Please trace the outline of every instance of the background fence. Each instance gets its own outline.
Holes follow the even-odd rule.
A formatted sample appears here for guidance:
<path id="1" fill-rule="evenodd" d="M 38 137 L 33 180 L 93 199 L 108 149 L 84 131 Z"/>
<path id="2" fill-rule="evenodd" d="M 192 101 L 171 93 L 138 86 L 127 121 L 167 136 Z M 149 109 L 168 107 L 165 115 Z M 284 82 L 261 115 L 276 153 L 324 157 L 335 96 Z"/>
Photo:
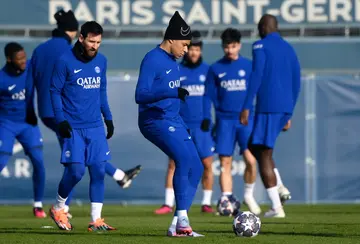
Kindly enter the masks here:
<path id="1" fill-rule="evenodd" d="M 359 124 L 360 116 L 360 86 L 359 77 L 354 75 L 321 75 L 311 74 L 303 77 L 301 95 L 294 116 L 291 130 L 283 133 L 279 138 L 275 153 L 276 164 L 280 171 L 284 182 L 292 192 L 293 202 L 305 202 L 309 203 L 326 202 L 357 202 L 360 198 L 360 178 L 359 174 L 360 142 L 360 128 Z M 113 158 L 112 163 L 124 169 L 131 167 L 137 164 L 143 164 L 143 170 L 133 183 L 132 187 L 126 190 L 121 189 L 110 177 L 106 177 L 106 201 L 111 202 L 136 203 L 162 203 L 164 196 L 164 185 L 167 162 L 166 156 L 141 136 L 137 126 L 137 106 L 134 100 L 134 92 L 136 83 L 134 79 L 127 80 L 122 77 L 110 77 L 108 89 L 110 104 L 114 116 L 115 128 L 115 134 L 110 143 Z M 17 145 L 14 149 L 16 153 L 9 163 L 6 169 L 1 172 L 0 197 L 1 202 L 19 202 L 30 201 L 32 195 L 31 164 Z M 53 133 L 41 125 L 45 145 L 44 149 L 47 181 L 45 195 L 46 200 L 53 200 L 56 194 L 57 186 L 62 174 L 62 167 L 59 163 L 60 153 L 56 138 Z M 234 193 L 240 197 L 243 195 L 243 182 L 242 178 L 245 165 L 241 157 L 235 156 L 233 168 L 234 182 Z M 88 202 L 88 175 L 76 186 L 75 199 Z M 219 169 L 219 162 L 216 157 L 213 166 L 215 175 L 214 200 L 219 196 L 220 192 L 218 183 Z M 256 197 L 260 202 L 267 201 L 266 193 L 259 178 L 256 184 Z M 199 190 L 196 199 L 200 200 L 202 194 Z"/>

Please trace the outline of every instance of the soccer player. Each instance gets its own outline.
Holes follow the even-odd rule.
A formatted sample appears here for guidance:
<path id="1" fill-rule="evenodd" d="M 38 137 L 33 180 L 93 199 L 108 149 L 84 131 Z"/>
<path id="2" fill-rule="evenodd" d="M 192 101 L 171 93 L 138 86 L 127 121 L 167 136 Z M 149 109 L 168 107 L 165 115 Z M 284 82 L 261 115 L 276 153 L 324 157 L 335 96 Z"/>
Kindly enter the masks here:
<path id="1" fill-rule="evenodd" d="M 102 54 L 98 53 L 102 38 L 103 28 L 95 21 L 83 23 L 78 40 L 72 49 L 64 53 L 56 62 L 52 78 L 50 90 L 51 99 L 56 122 L 58 126 L 58 133 L 61 138 L 62 145 L 61 162 L 66 167 L 59 185 L 56 203 L 50 208 L 50 216 L 61 230 L 71 230 L 72 226 L 64 209 L 67 198 L 72 190 L 84 175 L 86 165 L 90 175 L 90 181 L 91 221 L 88 227 L 88 231 L 106 231 L 115 229 L 104 222 L 101 217 L 104 195 L 104 186 L 105 164 L 110 158 L 110 152 L 107 141 L 113 134 L 112 116 L 107 99 L 107 83 L 106 78 L 107 60 Z M 103 120 L 103 115 L 107 129 L 107 135 L 105 135 Z"/>
<path id="2" fill-rule="evenodd" d="M 282 38 L 278 32 L 278 25 L 276 17 L 266 14 L 261 19 L 258 25 L 258 29 L 261 40 L 257 41 L 253 44 L 253 62 L 252 74 L 248 90 L 247 96 L 244 103 L 240 118 L 241 124 L 248 125 L 250 122 L 250 115 L 254 98 L 256 97 L 256 108 L 252 135 L 250 141 L 250 148 L 256 157 L 259 164 L 261 178 L 267 190 L 270 199 L 272 203 L 272 208 L 263 216 L 282 218 L 286 216 L 282 206 L 278 192 L 276 175 L 274 171 L 275 165 L 273 158 L 273 150 L 277 138 L 282 129 L 286 130 L 290 128 L 290 120 L 294 110 L 300 89 L 300 65 L 296 54 L 292 46 Z"/>
<path id="3" fill-rule="evenodd" d="M 204 166 L 204 172 L 202 177 L 203 193 L 203 197 L 201 211 L 207 213 L 212 213 L 211 201 L 213 182 L 212 164 L 214 147 L 212 138 L 209 131 L 210 127 L 210 124 L 205 124 L 201 127 L 202 119 L 203 121 L 204 86 L 209 66 L 202 60 L 202 49 L 203 43 L 201 39 L 201 35 L 199 31 L 193 31 L 191 43 L 190 42 L 188 53 L 184 55 L 184 57 L 180 65 L 180 83 L 181 87 L 189 91 L 189 96 L 184 103 L 181 103 L 180 114 L 186 124 L 190 130 L 191 135 Z M 165 190 L 165 204 L 155 211 L 156 214 L 164 214 L 171 213 L 174 203 L 173 177 L 175 169 L 175 162 L 170 158 L 167 171 Z M 209 110 L 212 108 L 208 105 Z"/>
<path id="4" fill-rule="evenodd" d="M 72 48 L 71 44 L 72 40 L 76 37 L 79 25 L 77 20 L 72 11 L 64 12 L 64 10 L 59 10 L 54 16 L 57 22 L 57 28 L 52 31 L 52 38 L 49 40 L 41 44 L 34 50 L 31 61 L 31 65 L 33 70 L 33 77 L 38 96 L 37 95 L 38 103 L 38 112 L 43 124 L 56 133 L 59 140 L 59 144 L 62 144 L 61 140 L 62 140 L 58 133 L 58 129 L 56 124 L 53 109 L 51 105 L 50 90 L 51 77 L 54 69 L 55 63 L 63 53 L 68 52 Z M 132 179 L 140 173 L 141 167 L 140 165 L 124 172 L 120 169 L 116 169 L 111 163 L 107 162 L 105 169 L 107 174 L 113 177 L 122 188 L 126 188 L 130 186 Z M 65 211 L 68 213 L 71 196 L 69 196 L 66 204 Z M 113 125 L 109 124 L 109 128 Z M 71 217 L 69 212 L 69 217 Z"/>
<path id="5" fill-rule="evenodd" d="M 28 74 L 31 78 L 31 68 L 27 67 L 26 53 L 21 45 L 14 42 L 6 44 L 4 51 L 6 59 L 6 65 L 0 70 L 0 172 L 3 170 L 12 154 L 15 139 L 17 139 L 24 149 L 25 153 L 31 160 L 33 167 L 33 188 L 34 198 L 33 213 L 36 218 L 45 218 L 46 215 L 43 209 L 42 201 L 44 193 L 45 181 L 45 170 L 43 160 L 43 152 L 42 150 L 43 142 L 39 127 L 37 125 L 37 118 L 34 110 L 32 86 L 33 86 L 32 80 L 27 78 Z"/>
<path id="6" fill-rule="evenodd" d="M 182 118 L 179 113 L 180 107 L 180 100 L 184 101 L 189 94 L 187 90 L 180 87 L 180 71 L 176 59 L 181 58 L 187 51 L 191 38 L 191 29 L 182 18 L 177 10 L 172 17 L 166 30 L 163 42 L 155 48 L 148 52 L 142 61 L 135 96 L 136 103 L 139 104 L 139 113 L 138 122 L 139 128 L 144 137 L 155 145 L 160 149 L 169 157 L 175 160 L 175 169 L 173 181 L 175 195 L 176 207 L 175 215 L 168 231 L 169 236 L 183 235 L 192 236 L 196 236 L 190 225 L 188 214 L 190 208 L 203 172 L 203 166 L 200 159 L 195 145 Z"/>
<path id="7" fill-rule="evenodd" d="M 222 194 L 228 197 L 237 207 L 235 215 L 241 204 L 237 201 L 232 192 L 232 177 L 231 173 L 232 159 L 236 142 L 240 145 L 240 152 L 243 156 L 246 166 L 244 177 L 245 184 L 244 201 L 252 212 L 258 215 L 261 211 L 253 195 L 256 177 L 256 160 L 250 151 L 247 146 L 251 131 L 252 118 L 250 114 L 249 126 L 244 126 L 240 124 L 238 118 L 247 93 L 247 89 L 251 70 L 252 62 L 239 54 L 241 47 L 241 34 L 239 30 L 231 28 L 227 28 L 221 35 L 224 57 L 219 60 L 210 66 L 206 82 L 205 98 L 211 100 L 215 106 L 216 114 L 216 151 L 219 155 L 221 166 L 220 183 Z M 202 124 L 210 124 L 211 116 L 209 107 L 211 103 L 205 103 L 204 112 L 205 118 Z"/>

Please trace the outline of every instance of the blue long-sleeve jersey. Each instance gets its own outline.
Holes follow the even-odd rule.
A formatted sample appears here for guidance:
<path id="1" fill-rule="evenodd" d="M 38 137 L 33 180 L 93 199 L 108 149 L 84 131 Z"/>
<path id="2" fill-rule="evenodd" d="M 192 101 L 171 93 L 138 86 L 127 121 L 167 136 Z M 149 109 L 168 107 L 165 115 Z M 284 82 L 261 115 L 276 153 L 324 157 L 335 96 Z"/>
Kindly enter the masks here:
<path id="1" fill-rule="evenodd" d="M 102 114 L 105 120 L 111 120 L 112 118 L 108 102 L 106 89 L 107 85 L 106 75 L 107 61 L 105 57 L 99 53 L 90 61 L 85 63 L 76 58 L 72 49 L 61 56 L 56 63 L 52 78 L 50 90 L 51 99 L 56 121 L 59 123 L 66 120 L 70 123 L 73 128 L 89 128 L 103 126 Z"/>
<path id="2" fill-rule="evenodd" d="M 54 37 L 49 40 L 39 45 L 34 51 L 31 60 L 31 66 L 34 72 L 33 73 L 34 85 L 36 89 L 37 93 L 37 103 L 39 116 L 42 118 L 49 117 L 54 117 L 53 109 L 51 103 L 50 92 L 51 78 L 56 62 L 60 56 L 71 49 L 71 44 L 68 38 L 60 37 Z"/>
<path id="3" fill-rule="evenodd" d="M 297 56 L 293 48 L 289 43 L 282 39 L 278 33 L 271 33 L 263 39 L 258 41 L 253 44 L 253 69 L 249 87 L 248 95 L 244 105 L 244 109 L 249 109 L 256 95 L 256 112 L 265 113 L 288 113 L 292 114 L 300 91 L 300 81 L 301 77 L 300 66 Z"/>
<path id="4" fill-rule="evenodd" d="M 31 77 L 31 70 L 28 65 L 26 69 L 22 74 L 16 75 L 7 72 L 7 65 L 1 69 L 0 74 L 0 119 L 5 119 L 18 122 L 24 122 L 26 117 L 26 112 L 34 110 L 33 103 L 34 98 L 32 90 L 33 90 L 33 85 Z"/>
<path id="5" fill-rule="evenodd" d="M 210 66 L 203 61 L 201 64 L 195 67 L 189 67 L 183 64 L 180 64 L 180 86 L 188 91 L 189 95 L 184 102 L 181 103 L 180 114 L 186 124 L 189 126 L 193 124 L 197 126 L 201 123 L 204 118 L 204 106 L 209 109 L 208 113 L 211 113 L 211 103 L 209 99 L 204 99 L 205 85 L 206 77 L 209 67 Z M 209 103 L 205 106 L 204 103 Z"/>
<path id="6" fill-rule="evenodd" d="M 217 117 L 224 117 L 237 119 L 242 108 L 246 97 L 251 73 L 252 63 L 249 59 L 239 56 L 238 60 L 232 61 L 224 57 L 210 66 L 206 81 L 205 94 L 205 99 L 210 99 L 213 103 L 215 107 Z M 210 120 L 211 116 L 208 103 L 205 103 L 204 112 L 204 117 Z"/>
<path id="7" fill-rule="evenodd" d="M 140 71 L 135 93 L 135 99 L 137 104 L 139 104 L 139 119 L 141 120 L 165 118 L 171 119 L 179 116 L 180 102 L 178 95 L 178 87 L 180 87 L 180 75 L 179 66 L 174 56 L 157 46 L 146 54 L 141 64 Z"/>

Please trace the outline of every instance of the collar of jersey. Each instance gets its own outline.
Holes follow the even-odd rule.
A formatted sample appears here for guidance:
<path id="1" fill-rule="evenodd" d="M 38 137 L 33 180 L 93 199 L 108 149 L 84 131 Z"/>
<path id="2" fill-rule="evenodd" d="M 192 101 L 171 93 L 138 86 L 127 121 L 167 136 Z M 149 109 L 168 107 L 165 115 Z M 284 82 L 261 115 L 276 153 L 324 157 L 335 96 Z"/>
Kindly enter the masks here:
<path id="1" fill-rule="evenodd" d="M 163 49 L 161 47 L 160 49 L 160 44 L 157 45 L 157 49 L 159 49 L 159 50 L 167 55 L 174 60 L 176 60 L 175 56 L 173 54 L 169 53 Z"/>

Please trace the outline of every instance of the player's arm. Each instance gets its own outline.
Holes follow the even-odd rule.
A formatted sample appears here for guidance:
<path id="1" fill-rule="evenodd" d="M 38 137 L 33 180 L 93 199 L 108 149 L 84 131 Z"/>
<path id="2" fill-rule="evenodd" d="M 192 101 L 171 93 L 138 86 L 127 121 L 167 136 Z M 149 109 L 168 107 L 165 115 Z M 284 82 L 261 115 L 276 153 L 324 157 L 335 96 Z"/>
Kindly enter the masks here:
<path id="1" fill-rule="evenodd" d="M 33 72 L 32 61 L 27 62 L 27 73 L 25 89 L 26 112 L 26 122 L 29 124 L 33 125 L 37 125 L 37 119 L 34 106 L 34 95 L 35 91 L 34 86 Z"/>
<path id="2" fill-rule="evenodd" d="M 108 104 L 107 89 L 107 80 L 106 75 L 107 63 L 105 60 L 105 65 L 102 74 L 100 90 L 100 96 L 101 108 L 101 112 L 105 120 L 112 120 L 112 115 L 110 109 L 109 102 Z"/>
<path id="3" fill-rule="evenodd" d="M 205 89 L 203 99 L 203 116 L 204 116 L 203 120 L 201 124 L 201 129 L 204 131 L 208 131 L 210 130 L 211 120 L 211 105 L 213 102 L 215 107 L 217 94 L 216 96 L 216 92 L 217 93 L 215 82 L 215 75 L 210 66 L 207 76 L 205 84 Z"/>
<path id="4" fill-rule="evenodd" d="M 210 67 L 208 72 L 205 84 L 205 90 L 203 98 L 204 99 L 203 104 L 203 109 L 204 119 L 211 119 L 211 104 L 214 104 L 215 108 L 217 105 L 217 93 L 216 80 L 216 76 L 211 67 Z"/>
<path id="5" fill-rule="evenodd" d="M 57 123 L 60 123 L 66 120 L 64 116 L 62 103 L 61 94 L 64 87 L 67 76 L 67 69 L 66 64 L 63 60 L 59 59 L 56 63 L 52 74 L 52 78 L 50 88 L 50 93 L 52 105 L 54 112 L 55 118 Z"/>
<path id="6" fill-rule="evenodd" d="M 169 88 L 169 86 L 161 87 L 163 86 L 153 86 L 154 81 L 156 77 L 157 64 L 155 61 L 145 57 L 141 64 L 140 71 L 135 93 L 135 99 L 137 104 L 145 104 L 152 103 L 168 98 L 178 98 L 178 90 Z"/>
<path id="7" fill-rule="evenodd" d="M 293 107 L 294 109 L 300 92 L 301 84 L 301 69 L 299 61 L 295 53 L 294 55 L 294 59 L 292 65 L 292 73 L 293 81 L 292 79 L 293 95 Z"/>
<path id="8" fill-rule="evenodd" d="M 263 44 L 256 43 L 253 45 L 253 49 L 252 53 L 253 57 L 252 71 L 249 84 L 246 98 L 243 106 L 243 110 L 249 110 L 251 109 L 253 105 L 253 101 L 258 91 L 261 84 L 263 73 L 265 67 L 266 57 L 264 49 Z"/>
<path id="9" fill-rule="evenodd" d="M 110 139 L 113 135 L 114 131 L 114 127 L 112 119 L 112 115 L 110 109 L 109 102 L 108 104 L 107 89 L 107 81 L 106 74 L 107 66 L 107 62 L 105 59 L 105 63 L 104 68 L 102 74 L 100 90 L 101 114 L 102 112 L 107 129 L 107 137 L 105 138 Z"/>

